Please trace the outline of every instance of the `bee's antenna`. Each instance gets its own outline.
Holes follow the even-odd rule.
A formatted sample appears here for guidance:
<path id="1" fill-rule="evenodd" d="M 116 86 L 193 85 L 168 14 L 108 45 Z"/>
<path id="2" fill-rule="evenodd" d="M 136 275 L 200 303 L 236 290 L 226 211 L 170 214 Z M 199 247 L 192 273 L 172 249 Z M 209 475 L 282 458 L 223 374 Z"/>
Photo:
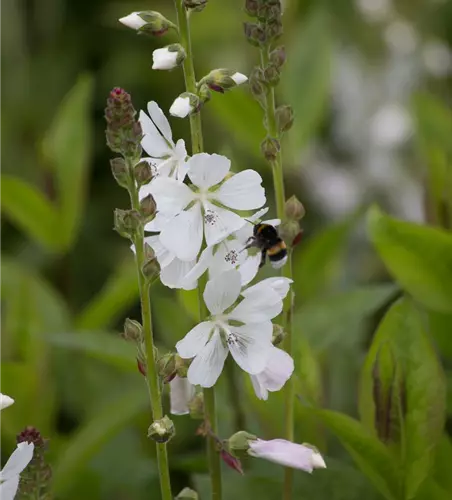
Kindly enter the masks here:
<path id="1" fill-rule="evenodd" d="M 245 220 L 253 225 L 258 225 L 256 223 L 247 219 L 243 219 Z"/>

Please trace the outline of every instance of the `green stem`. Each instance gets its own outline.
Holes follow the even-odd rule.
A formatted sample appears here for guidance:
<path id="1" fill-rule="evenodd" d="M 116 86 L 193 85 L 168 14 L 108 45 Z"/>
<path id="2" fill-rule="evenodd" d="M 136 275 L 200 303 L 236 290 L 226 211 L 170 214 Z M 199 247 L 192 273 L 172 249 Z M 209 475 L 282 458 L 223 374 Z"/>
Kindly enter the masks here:
<path id="1" fill-rule="evenodd" d="M 189 25 L 189 16 L 187 11 L 184 6 L 183 0 L 175 0 L 180 38 L 180 44 L 185 48 L 186 56 L 183 65 L 185 83 L 186 91 L 192 93 L 196 94 L 197 92 Z M 216 442 L 213 436 L 207 436 L 208 448 L 209 467 L 212 489 L 212 500 L 221 500 L 222 496 L 221 475 L 221 467 L 220 456 L 217 450 Z M 192 154 L 200 153 L 203 149 L 203 141 L 201 119 L 200 111 L 190 115 L 190 123 L 192 150 Z M 215 396 L 214 387 L 208 389 L 204 388 L 204 394 L 205 416 L 206 422 L 211 428 L 214 435 L 217 433 L 217 427 L 215 405 Z M 198 281 L 198 296 L 200 321 L 204 320 L 207 316 L 207 310 L 203 298 L 202 293 L 205 287 L 206 279 L 204 277 Z"/>
<path id="2" fill-rule="evenodd" d="M 284 221 L 285 217 L 285 199 L 284 178 L 281 152 L 279 152 L 276 159 L 272 163 L 273 180 L 277 212 L 277 217 Z M 292 376 L 286 383 L 284 388 L 285 402 L 285 414 L 284 418 L 285 434 L 285 438 L 290 441 L 294 441 L 294 381 Z M 284 350 L 293 357 L 292 319 L 292 314 L 293 294 L 290 290 L 284 302 L 283 317 L 283 326 L 286 333 L 286 337 L 284 343 Z M 266 97 L 266 116 L 267 130 L 270 137 L 278 140 L 279 136 L 276 119 L 276 104 L 274 87 L 270 87 L 267 92 Z M 285 473 L 283 495 L 284 500 L 290 500 L 292 496 L 293 472 L 292 468 L 286 468 Z M 282 272 L 285 277 L 292 279 L 292 252 L 289 251 L 287 264 L 283 268 Z M 269 62 L 269 47 L 265 47 L 261 49 L 261 59 L 263 69 Z"/>
<path id="3" fill-rule="evenodd" d="M 234 411 L 234 429 L 244 429 L 246 426 L 246 422 L 245 413 L 243 410 L 239 384 L 237 382 L 236 372 L 234 364 L 232 358 L 228 358 L 225 363 L 225 370 L 226 380 L 228 385 L 229 399 Z"/>
<path id="4" fill-rule="evenodd" d="M 155 359 L 150 298 L 150 287 L 148 282 L 142 272 L 143 265 L 145 264 L 144 241 L 144 232 L 142 229 L 134 240 L 136 255 L 136 260 L 141 306 L 143 333 L 146 351 L 146 361 L 147 375 L 146 379 L 151 405 L 152 417 L 153 421 L 163 418 L 163 413 L 157 368 Z M 166 443 L 157 443 L 157 457 L 161 488 L 162 500 L 172 500 L 168 459 Z M 134 182 L 130 182 L 129 191 L 133 210 L 139 210 L 140 206 L 138 190 Z"/>

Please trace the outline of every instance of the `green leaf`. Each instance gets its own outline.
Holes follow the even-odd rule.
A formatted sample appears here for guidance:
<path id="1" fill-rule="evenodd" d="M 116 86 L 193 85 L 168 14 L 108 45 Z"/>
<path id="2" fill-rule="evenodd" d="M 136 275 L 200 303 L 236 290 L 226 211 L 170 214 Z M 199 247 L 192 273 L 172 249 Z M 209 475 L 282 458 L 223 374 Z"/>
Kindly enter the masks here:
<path id="1" fill-rule="evenodd" d="M 139 296 L 136 271 L 136 266 L 131 254 L 115 271 L 115 272 L 106 283 L 102 289 L 91 301 L 79 315 L 76 321 L 77 329 L 86 330 L 93 330 L 104 329 L 112 325 L 117 319 L 121 317 L 128 308 L 137 301 Z"/>
<path id="2" fill-rule="evenodd" d="M 444 432 L 436 448 L 435 460 L 434 465 L 433 474 L 434 478 L 438 485 L 449 493 L 449 499 L 452 494 L 452 475 L 450 472 L 450 465 L 452 462 L 452 439 Z"/>
<path id="3" fill-rule="evenodd" d="M 287 62 L 282 73 L 282 79 L 281 83 L 285 99 L 293 106 L 295 118 L 294 124 L 290 132 L 290 137 L 296 146 L 293 154 L 298 154 L 316 132 L 324 115 L 328 101 L 331 80 L 332 42 L 332 31 L 328 14 L 325 9 L 321 8 L 312 9 L 311 14 L 305 23 L 293 30 L 294 36 L 287 43 Z"/>
<path id="4" fill-rule="evenodd" d="M 372 207 L 368 215 L 368 231 L 372 242 L 389 271 L 406 291 L 410 293 L 415 299 L 427 307 L 440 312 L 452 312 L 452 235 L 438 229 L 397 220 L 382 213 L 377 207 Z"/>
<path id="5" fill-rule="evenodd" d="M 106 442 L 128 424 L 144 410 L 148 404 L 146 393 L 143 388 L 132 388 L 114 400 L 104 405 L 92 419 L 86 423 L 75 433 L 61 453 L 54 468 L 52 483 L 54 494 L 59 497 L 64 497 L 64 493 L 69 490 L 77 480 L 84 468 L 88 466 L 89 462 Z"/>
<path id="6" fill-rule="evenodd" d="M 344 414 L 327 410 L 324 410 L 317 413 L 322 422 L 335 434 L 342 443 L 363 473 L 369 478 L 386 499 L 391 500 L 400 500 L 400 480 L 397 473 L 397 467 L 392 456 L 387 448 L 375 437 L 366 430 L 359 422 Z"/>
<path id="7" fill-rule="evenodd" d="M 93 135 L 91 114 L 91 103 L 93 88 L 93 78 L 84 74 L 77 82 L 67 95 L 61 104 L 50 129 L 44 139 L 44 151 L 48 161 L 55 172 L 60 210 L 60 217 L 58 229 L 65 248 L 69 248 L 76 237 L 80 223 L 86 197 L 86 183 L 91 151 L 91 144 Z"/>
<path id="8" fill-rule="evenodd" d="M 404 472 L 404 498 L 409 499 L 414 498 L 420 486 L 428 475 L 432 464 L 436 445 L 440 439 L 444 425 L 446 389 L 442 368 L 423 327 L 422 317 L 409 299 L 401 299 L 394 304 L 383 319 L 375 336 L 364 365 L 361 379 L 360 410 L 363 420 L 368 427 L 376 427 L 379 431 L 379 435 L 393 443 L 398 449 Z"/>
<path id="9" fill-rule="evenodd" d="M 48 199 L 39 191 L 34 187 L 20 179 L 3 174 L 1 182 L 1 206 L 6 216 L 29 236 L 39 244 L 48 250 L 57 252 L 61 250 L 61 237 L 57 212 Z"/>
<path id="10" fill-rule="evenodd" d="M 447 314 L 429 311 L 428 316 L 428 330 L 442 356 L 452 361 L 452 314 Z"/>

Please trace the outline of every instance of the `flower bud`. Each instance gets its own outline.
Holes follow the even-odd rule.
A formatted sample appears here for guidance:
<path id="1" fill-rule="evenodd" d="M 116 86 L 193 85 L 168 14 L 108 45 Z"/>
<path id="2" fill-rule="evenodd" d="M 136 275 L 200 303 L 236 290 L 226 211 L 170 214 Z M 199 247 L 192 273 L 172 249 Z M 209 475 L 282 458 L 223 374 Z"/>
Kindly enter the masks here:
<path id="1" fill-rule="evenodd" d="M 175 357 L 176 363 L 176 371 L 178 376 L 182 378 L 186 378 L 189 366 L 190 366 L 191 360 L 181 358 L 177 353 Z"/>
<path id="2" fill-rule="evenodd" d="M 153 51 L 153 62 L 152 69 L 157 70 L 169 70 L 173 69 L 182 64 L 187 54 L 181 44 L 171 44 L 166 47 L 157 49 Z"/>
<path id="3" fill-rule="evenodd" d="M 152 169 L 148 162 L 142 159 L 133 169 L 133 175 L 138 187 L 148 184 L 152 180 L 153 174 Z"/>
<path id="4" fill-rule="evenodd" d="M 247 15 L 251 17 L 257 17 L 259 6 L 260 8 L 261 2 L 263 0 L 245 0 L 245 5 L 244 9 Z"/>
<path id="5" fill-rule="evenodd" d="M 156 212 L 156 203 L 152 195 L 148 194 L 147 196 L 143 198 L 140 202 L 140 213 L 145 221 L 148 222 L 148 220 L 154 216 Z"/>
<path id="6" fill-rule="evenodd" d="M 270 58 L 270 63 L 274 65 L 276 68 L 281 69 L 284 64 L 285 64 L 286 60 L 286 56 L 285 47 L 283 46 L 279 46 L 270 52 L 269 60 Z"/>
<path id="7" fill-rule="evenodd" d="M 202 11 L 206 6 L 208 0 L 184 0 L 184 5 L 186 9 L 189 9 L 198 12 Z"/>
<path id="8" fill-rule="evenodd" d="M 129 178 L 129 172 L 124 159 L 120 157 L 117 157 L 110 160 L 112 174 L 116 181 L 121 187 L 128 188 Z"/>
<path id="9" fill-rule="evenodd" d="M 141 140 L 143 136 L 140 123 L 134 119 L 136 112 L 132 104 L 131 96 L 121 88 L 114 88 L 110 93 L 105 111 L 105 117 L 107 122 L 106 133 L 107 144 L 112 151 L 120 153 L 128 157 L 138 157 L 141 153 Z"/>
<path id="10" fill-rule="evenodd" d="M 266 32 L 264 28 L 260 24 L 256 23 L 244 22 L 244 30 L 245 36 L 248 42 L 252 45 L 258 47 L 265 45 L 267 38 Z"/>
<path id="11" fill-rule="evenodd" d="M 141 357 L 137 357 L 137 367 L 139 372 L 145 377 L 147 377 L 147 368 L 146 361 Z"/>
<path id="12" fill-rule="evenodd" d="M 198 500 L 199 497 L 197 493 L 193 490 L 187 487 L 185 487 L 175 498 L 175 500 Z"/>
<path id="13" fill-rule="evenodd" d="M 267 161 L 271 162 L 275 160 L 280 150 L 280 142 L 276 139 L 267 136 L 261 144 L 261 150 L 264 156 Z"/>
<path id="14" fill-rule="evenodd" d="M 244 474 L 242 466 L 240 460 L 236 457 L 235 457 L 223 448 L 220 452 L 220 455 L 225 464 L 242 475 Z"/>
<path id="15" fill-rule="evenodd" d="M 294 119 L 294 115 L 292 107 L 288 105 L 280 105 L 276 110 L 276 119 L 279 133 L 287 132 L 292 127 Z"/>
<path id="16" fill-rule="evenodd" d="M 278 40 L 276 39 L 280 38 L 283 33 L 283 27 L 280 18 L 278 19 L 273 20 L 273 22 L 268 22 L 265 27 L 265 34 L 266 40 L 271 41 Z"/>
<path id="17" fill-rule="evenodd" d="M 199 86 L 198 92 L 198 96 L 200 101 L 200 105 L 203 104 L 207 103 L 211 98 L 211 92 L 207 84 L 204 83 Z"/>
<path id="18" fill-rule="evenodd" d="M 180 96 L 176 98 L 169 110 L 170 114 L 175 117 L 184 118 L 191 114 L 199 109 L 200 105 L 200 100 L 198 96 L 192 93 L 184 92 Z"/>
<path id="19" fill-rule="evenodd" d="M 199 392 L 192 398 L 188 404 L 189 411 L 191 418 L 198 420 L 204 419 L 204 400 L 203 393 Z"/>
<path id="20" fill-rule="evenodd" d="M 121 23 L 130 28 L 134 29 L 140 33 L 146 33 L 155 36 L 159 36 L 167 32 L 169 28 L 173 28 L 176 26 L 157 11 L 141 11 L 139 12 L 134 12 L 125 17 L 118 19 Z"/>
<path id="21" fill-rule="evenodd" d="M 256 440 L 257 438 L 256 436 L 249 433 L 245 431 L 239 431 L 230 437 L 227 442 L 227 446 L 230 452 L 234 455 L 240 455 L 245 452 L 249 449 L 249 441 Z"/>
<path id="22" fill-rule="evenodd" d="M 281 22 L 281 4 L 279 0 L 271 1 L 273 0 L 268 0 L 264 2 L 259 8 L 257 13 L 257 17 L 261 22 L 266 23 Z"/>
<path id="23" fill-rule="evenodd" d="M 288 220 L 283 222 L 279 228 L 279 234 L 281 238 L 285 241 L 288 247 L 293 247 L 296 240 L 300 232 L 300 226 L 297 220 Z"/>
<path id="24" fill-rule="evenodd" d="M 124 331 L 122 335 L 124 339 L 136 342 L 141 342 L 143 337 L 142 334 L 142 328 L 141 324 L 137 321 L 129 318 L 126 318 L 124 325 Z"/>
<path id="25" fill-rule="evenodd" d="M 176 433 L 174 424 L 169 417 L 165 415 L 162 419 L 154 421 L 149 428 L 147 436 L 151 438 L 155 441 L 159 443 L 165 443 L 169 441 Z"/>
<path id="26" fill-rule="evenodd" d="M 282 343 L 286 335 L 284 328 L 277 324 L 273 324 L 272 343 L 275 347 L 276 346 Z"/>
<path id="27" fill-rule="evenodd" d="M 285 214 L 287 219 L 295 220 L 299 220 L 303 218 L 305 214 L 305 210 L 302 204 L 294 194 L 285 202 Z"/>
<path id="28" fill-rule="evenodd" d="M 246 82 L 249 79 L 244 75 L 235 71 L 227 69 L 214 69 L 207 75 L 201 79 L 200 84 L 206 84 L 211 90 L 222 93 L 241 84 Z"/>
<path id="29" fill-rule="evenodd" d="M 148 258 L 147 259 L 142 268 L 142 273 L 148 282 L 152 282 L 154 278 L 160 274 L 160 267 L 157 260 L 155 257 L 156 256 L 152 256 Z"/>
<path id="30" fill-rule="evenodd" d="M 267 84 L 271 86 L 275 86 L 279 84 L 280 78 L 280 73 L 277 67 L 271 64 L 264 69 L 264 80 Z"/>
<path id="31" fill-rule="evenodd" d="M 176 353 L 169 353 L 161 357 L 158 361 L 158 370 L 159 374 L 162 378 L 164 383 L 168 383 L 175 377 L 176 373 Z"/>
<path id="32" fill-rule="evenodd" d="M 141 221 L 140 214 L 135 210 L 127 210 L 115 209 L 114 214 L 114 227 L 117 232 L 122 236 L 133 240 L 137 233 L 141 227 Z"/>
<path id="33" fill-rule="evenodd" d="M 266 98 L 267 88 L 265 83 L 264 76 L 262 69 L 258 67 L 254 67 L 252 71 L 249 78 L 249 87 L 254 98 L 260 103 L 262 107 L 266 107 Z"/>

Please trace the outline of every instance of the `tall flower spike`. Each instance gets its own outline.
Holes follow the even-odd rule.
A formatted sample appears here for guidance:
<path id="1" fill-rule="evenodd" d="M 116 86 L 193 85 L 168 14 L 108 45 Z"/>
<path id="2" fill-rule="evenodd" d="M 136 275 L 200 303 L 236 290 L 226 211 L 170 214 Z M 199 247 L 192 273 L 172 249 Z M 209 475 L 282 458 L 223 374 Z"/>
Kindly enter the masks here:
<path id="1" fill-rule="evenodd" d="M 199 324 L 175 345 L 180 356 L 187 359 L 194 358 L 188 370 L 187 377 L 192 384 L 211 388 L 217 380 L 223 368 L 224 363 L 229 352 L 240 367 L 249 374 L 259 374 L 264 370 L 273 346 L 271 342 L 273 329 L 271 320 L 281 312 L 284 291 L 289 285 L 284 278 L 278 278 L 279 282 L 263 282 L 257 290 L 254 286 L 242 292 L 240 273 L 232 269 L 207 282 L 203 297 L 207 308 L 211 314 L 210 319 Z M 241 294 L 243 298 L 242 302 L 234 305 Z"/>
<path id="2" fill-rule="evenodd" d="M 225 180 L 230 168 L 230 160 L 223 156 L 213 154 L 199 153 L 188 160 L 188 177 L 192 183 L 190 187 L 168 178 L 157 178 L 148 187 L 156 202 L 158 211 L 163 215 L 172 217 L 162 230 L 160 236 L 160 241 L 165 248 L 184 261 L 192 261 L 198 256 L 204 237 L 208 246 L 218 243 L 243 226 L 246 221 L 234 211 L 239 210 L 251 210 L 261 207 L 266 201 L 264 189 L 261 185 L 262 179 L 258 173 L 252 170 L 245 170 Z"/>
<path id="3" fill-rule="evenodd" d="M 142 148 L 149 156 L 141 159 L 148 161 L 154 170 L 154 175 L 160 177 L 171 177 L 176 179 L 181 182 L 184 180 L 187 170 L 186 162 L 187 154 L 184 140 L 180 139 L 174 144 L 170 124 L 161 109 L 155 101 L 150 101 L 147 107 L 149 115 L 140 110 L 139 121 L 144 134 L 141 143 Z M 143 186 L 140 191 L 140 200 L 149 194 L 149 186 Z"/>

